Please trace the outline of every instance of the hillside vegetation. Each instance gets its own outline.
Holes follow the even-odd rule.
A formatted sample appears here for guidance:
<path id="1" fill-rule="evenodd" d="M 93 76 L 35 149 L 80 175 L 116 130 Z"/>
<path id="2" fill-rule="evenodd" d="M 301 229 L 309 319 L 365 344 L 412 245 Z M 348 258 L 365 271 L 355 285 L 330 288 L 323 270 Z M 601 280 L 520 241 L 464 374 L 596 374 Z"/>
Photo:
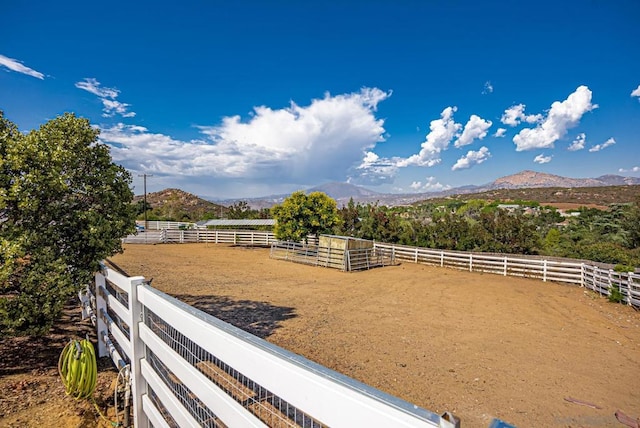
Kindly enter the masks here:
<path id="1" fill-rule="evenodd" d="M 190 193 L 177 189 L 168 188 L 161 191 L 147 194 L 147 220 L 156 220 L 195 222 L 202 220 L 221 218 L 237 219 L 242 218 L 269 218 L 269 210 L 251 210 L 246 202 L 237 202 L 230 206 L 226 206 L 208 201 Z M 138 209 L 138 219 L 144 219 L 144 195 L 138 195 L 133 199 Z"/>
<path id="2" fill-rule="evenodd" d="M 228 211 L 228 208 L 203 199 L 197 196 L 179 189 L 170 189 L 172 188 L 147 194 L 147 219 L 152 220 L 189 221 L 195 222 L 195 221 L 221 217 Z M 144 196 L 135 196 L 134 201 L 138 206 L 139 219 L 143 217 L 144 209 Z"/>
<path id="3" fill-rule="evenodd" d="M 524 200 L 537 201 L 541 205 L 578 204 L 576 205 L 605 207 L 611 204 L 619 204 L 630 203 L 640 198 L 640 185 L 623 185 L 619 186 L 583 187 L 568 188 L 558 187 L 523 188 L 515 189 L 498 189 L 477 193 L 461 194 L 440 198 L 436 198 L 415 203 L 419 205 L 426 202 L 435 203 L 445 203 L 452 200 L 464 201 L 474 199 L 489 201 L 499 201 L 506 202 L 518 200 Z"/>

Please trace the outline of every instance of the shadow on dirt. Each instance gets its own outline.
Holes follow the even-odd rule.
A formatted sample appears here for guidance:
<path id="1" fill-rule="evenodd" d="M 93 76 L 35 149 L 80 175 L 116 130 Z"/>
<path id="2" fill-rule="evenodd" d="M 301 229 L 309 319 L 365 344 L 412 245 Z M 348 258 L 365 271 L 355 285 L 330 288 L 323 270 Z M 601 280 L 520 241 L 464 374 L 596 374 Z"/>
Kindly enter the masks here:
<path id="1" fill-rule="evenodd" d="M 35 337 L 16 337 L 4 338 L 0 340 L 0 377 L 13 374 L 32 372 L 42 372 L 57 369 L 59 356 L 62 350 L 71 339 L 81 339 L 87 337 L 95 344 L 95 331 L 89 320 L 81 321 L 81 310 L 76 297 L 65 306 L 61 317 L 54 325 L 47 335 Z"/>
<path id="2" fill-rule="evenodd" d="M 196 308 L 247 332 L 264 339 L 271 335 L 280 325 L 282 321 L 296 317 L 295 308 L 287 307 L 275 306 L 266 302 L 262 302 L 247 300 L 233 300 L 224 296 L 205 296 L 183 295 L 175 295 L 176 298 Z"/>

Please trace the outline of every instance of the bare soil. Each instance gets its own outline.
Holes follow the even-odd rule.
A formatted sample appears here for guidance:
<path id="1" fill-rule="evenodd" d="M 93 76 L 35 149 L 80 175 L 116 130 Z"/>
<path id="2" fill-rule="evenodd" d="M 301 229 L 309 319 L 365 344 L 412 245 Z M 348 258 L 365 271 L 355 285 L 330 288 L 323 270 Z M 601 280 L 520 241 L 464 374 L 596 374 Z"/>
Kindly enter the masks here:
<path id="1" fill-rule="evenodd" d="M 618 409 L 635 418 L 640 417 L 640 313 L 626 306 L 614 304 L 579 287 L 487 274 L 472 273 L 408 263 L 361 272 L 347 273 L 270 259 L 268 249 L 199 244 L 175 245 L 130 245 L 112 260 L 130 274 L 151 278 L 153 286 L 232 324 L 327 367 L 439 414 L 449 410 L 461 418 L 463 427 L 485 427 L 496 417 L 521 427 L 582 426 L 620 426 L 613 413 Z M 56 371 L 57 358 L 69 336 L 84 336 L 89 329 L 72 307 L 51 336 L 40 341 L 24 340 L 0 341 L 0 426 L 38 426 L 54 424 L 61 427 L 106 426 L 88 402 L 77 402 L 66 396 Z M 112 416 L 111 384 L 117 375 L 103 360 L 96 401 Z"/>

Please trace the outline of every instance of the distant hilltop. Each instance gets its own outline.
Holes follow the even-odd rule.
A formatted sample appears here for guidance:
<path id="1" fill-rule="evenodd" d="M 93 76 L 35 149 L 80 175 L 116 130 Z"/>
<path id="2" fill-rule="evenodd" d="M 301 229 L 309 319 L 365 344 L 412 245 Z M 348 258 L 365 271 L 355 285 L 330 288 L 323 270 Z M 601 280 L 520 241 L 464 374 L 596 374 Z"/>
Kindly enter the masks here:
<path id="1" fill-rule="evenodd" d="M 378 193 L 365 188 L 348 183 L 334 182 L 324 184 L 307 189 L 307 192 L 320 191 L 325 193 L 337 201 L 339 207 L 345 205 L 352 199 L 356 202 L 365 203 L 380 203 L 381 205 L 394 206 L 411 204 L 418 201 L 454 195 L 470 194 L 502 189 L 549 188 L 553 187 L 562 188 L 603 187 L 614 186 L 640 185 L 640 178 L 615 175 L 605 175 L 595 178 L 573 178 L 527 170 L 515 174 L 502 177 L 490 183 L 482 185 L 469 185 L 436 192 L 412 193 L 400 194 Z M 217 201 L 225 205 L 230 205 L 240 200 L 246 201 L 253 209 L 268 208 L 283 201 L 289 194 L 282 194 L 256 198 L 248 198 Z"/>
<path id="2" fill-rule="evenodd" d="M 471 195 L 489 191 L 496 198 L 508 198 L 506 191 L 515 189 L 572 188 L 595 188 L 615 186 L 640 186 L 640 178 L 611 175 L 605 175 L 595 178 L 571 178 L 528 170 L 514 174 L 499 178 L 488 184 L 475 186 L 469 185 L 436 192 L 398 194 L 380 193 L 348 183 L 332 182 L 310 188 L 305 191 L 309 192 L 320 191 L 335 199 L 339 207 L 346 205 L 351 198 L 357 203 L 376 203 L 389 206 L 407 205 L 424 200 L 462 195 Z M 269 208 L 282 202 L 289 194 L 274 195 L 257 198 L 245 198 L 222 200 L 212 202 L 179 189 L 166 189 L 159 192 L 149 193 L 146 199 L 159 215 L 187 213 L 189 217 L 197 217 L 205 213 L 215 213 L 220 217 L 226 216 L 228 207 L 238 202 L 244 201 L 253 209 Z M 607 191 L 595 192 L 603 204 L 625 201 L 638 192 L 626 192 L 623 196 L 621 191 L 607 199 L 603 194 Z M 531 192 L 520 192 L 520 198 L 540 199 L 549 192 Z M 561 192 L 565 198 L 572 198 L 568 192 Z M 134 202 L 142 200 L 142 194 L 135 198 Z M 580 192 L 583 198 L 589 192 Z M 506 192 L 495 193 L 501 190 Z"/>
<path id="3" fill-rule="evenodd" d="M 591 187 L 640 184 L 640 178 L 617 176 L 619 175 L 605 175 L 595 178 L 571 178 L 528 170 L 526 170 L 519 173 L 499 178 L 487 186 L 493 189 L 506 188 L 524 188 L 547 187 Z"/>

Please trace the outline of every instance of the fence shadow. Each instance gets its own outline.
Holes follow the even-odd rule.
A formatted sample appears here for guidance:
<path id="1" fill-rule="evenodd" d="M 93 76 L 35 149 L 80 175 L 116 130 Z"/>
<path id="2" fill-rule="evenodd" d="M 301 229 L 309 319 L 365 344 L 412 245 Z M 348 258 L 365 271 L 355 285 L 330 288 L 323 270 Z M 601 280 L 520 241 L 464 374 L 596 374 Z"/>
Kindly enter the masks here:
<path id="1" fill-rule="evenodd" d="M 253 301 L 249 300 L 234 300 L 225 296 L 176 295 L 174 297 L 198 309 L 247 332 L 264 339 L 271 335 L 277 328 L 281 327 L 281 322 L 296 317 L 295 308 L 290 307 L 276 306 L 266 302 Z"/>
<path id="2" fill-rule="evenodd" d="M 54 324 L 49 332 L 42 336 L 10 337 L 0 339 L 0 377 L 5 376 L 24 373 L 45 374 L 57 374 L 58 359 L 62 350 L 71 339 L 81 339 L 87 337 L 95 344 L 96 340 L 96 331 L 89 320 L 81 321 L 81 309 L 77 302 L 77 297 L 73 297 L 65 306 L 60 318 Z"/>

